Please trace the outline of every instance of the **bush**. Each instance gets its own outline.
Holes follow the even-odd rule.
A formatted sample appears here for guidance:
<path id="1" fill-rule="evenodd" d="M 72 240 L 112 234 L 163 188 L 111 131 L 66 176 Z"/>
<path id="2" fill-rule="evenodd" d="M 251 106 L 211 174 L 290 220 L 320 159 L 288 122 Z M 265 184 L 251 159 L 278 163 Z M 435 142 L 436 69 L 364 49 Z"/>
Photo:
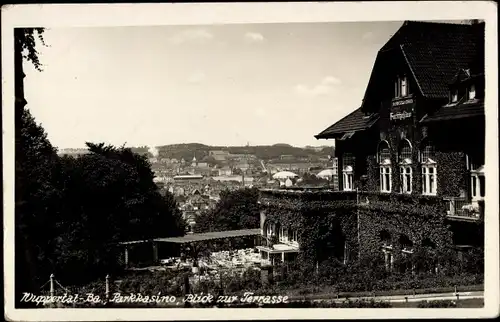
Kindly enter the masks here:
<path id="1" fill-rule="evenodd" d="M 423 301 L 419 303 L 417 307 L 420 308 L 452 308 L 457 306 L 455 301 L 447 300 L 433 300 L 431 301 Z"/>
<path id="2" fill-rule="evenodd" d="M 232 306 L 236 306 L 240 308 L 245 307 L 252 307 L 275 308 L 388 308 L 392 305 L 388 302 L 375 301 L 373 300 L 368 301 L 364 300 L 350 301 L 350 300 L 338 303 L 330 301 L 319 301 L 303 300 L 301 301 L 295 301 L 287 303 L 271 304 L 246 303 L 245 304 L 229 305 Z"/>

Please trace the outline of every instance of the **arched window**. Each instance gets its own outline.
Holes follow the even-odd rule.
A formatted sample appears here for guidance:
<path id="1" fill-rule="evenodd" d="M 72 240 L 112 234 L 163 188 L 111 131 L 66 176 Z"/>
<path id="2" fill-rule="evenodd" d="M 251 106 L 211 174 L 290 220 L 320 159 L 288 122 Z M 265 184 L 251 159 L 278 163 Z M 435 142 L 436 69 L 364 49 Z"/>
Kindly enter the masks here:
<path id="1" fill-rule="evenodd" d="M 351 191 L 353 188 L 353 169 L 351 166 L 347 166 L 343 168 L 343 190 L 346 191 Z"/>
<path id="2" fill-rule="evenodd" d="M 476 95 L 476 89 L 474 84 L 473 84 L 469 87 L 468 94 L 468 99 L 471 100 L 475 99 Z"/>
<path id="3" fill-rule="evenodd" d="M 391 192 L 392 188 L 392 171 L 390 157 L 390 149 L 387 141 L 380 141 L 378 149 L 378 159 L 380 166 L 380 188 L 381 192 Z"/>
<path id="4" fill-rule="evenodd" d="M 398 158 L 399 162 L 404 162 L 411 163 L 412 159 L 412 148 L 411 144 L 407 139 L 403 139 L 400 144 L 398 154 Z"/>
<path id="5" fill-rule="evenodd" d="M 431 142 L 426 138 L 422 143 L 420 151 L 420 158 L 422 165 L 422 194 L 427 195 L 436 195 L 437 189 L 437 164 L 434 160 L 435 156 L 435 149 Z"/>
<path id="6" fill-rule="evenodd" d="M 390 150 L 388 142 L 384 140 L 379 143 L 378 150 L 378 161 L 379 163 L 390 162 Z"/>
<path id="7" fill-rule="evenodd" d="M 381 243 L 382 243 L 382 251 L 384 255 L 384 259 L 385 265 L 387 271 L 391 271 L 393 267 L 393 262 L 394 260 L 392 250 L 393 252 L 392 245 L 392 237 L 388 230 L 383 229 L 385 230 L 380 231 L 379 235 Z"/>
<path id="8" fill-rule="evenodd" d="M 436 247 L 435 243 L 431 241 L 427 236 L 426 238 L 424 238 L 422 242 L 422 246 L 428 248 L 432 248 L 432 249 L 436 248 Z"/>
<path id="9" fill-rule="evenodd" d="M 432 143 L 429 139 L 425 138 L 422 142 L 420 148 L 420 160 L 423 164 L 429 161 L 429 159 L 433 160 L 435 157 L 435 149 Z"/>
<path id="10" fill-rule="evenodd" d="M 385 246 L 390 246 L 392 242 L 392 239 L 391 235 L 388 231 L 384 229 L 385 230 L 380 231 L 379 236 L 381 241 L 384 247 Z"/>
<path id="11" fill-rule="evenodd" d="M 401 234 L 399 238 L 399 243 L 404 253 L 405 252 L 412 252 L 413 244 L 413 243 L 409 237 L 407 235 Z"/>
<path id="12" fill-rule="evenodd" d="M 408 194 L 412 192 L 412 166 L 411 168 L 412 160 L 412 148 L 410 142 L 406 139 L 401 141 L 399 149 L 398 157 L 400 164 L 400 185 L 401 183 L 400 192 L 403 193 L 408 193 Z"/>

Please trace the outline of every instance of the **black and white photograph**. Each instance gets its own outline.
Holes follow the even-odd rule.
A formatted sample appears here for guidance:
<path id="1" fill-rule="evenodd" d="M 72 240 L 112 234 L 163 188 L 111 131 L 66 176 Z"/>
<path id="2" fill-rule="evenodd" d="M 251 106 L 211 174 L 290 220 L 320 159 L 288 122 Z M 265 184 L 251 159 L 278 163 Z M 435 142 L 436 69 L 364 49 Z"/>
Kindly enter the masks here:
<path id="1" fill-rule="evenodd" d="M 308 3 L 205 4 L 53 5 L 2 7 L 2 84 L 4 207 L 4 290 L 7 321 L 210 319 L 380 318 L 399 317 L 493 317 L 499 314 L 498 108 L 497 17 L 493 2 L 460 2 L 440 2 Z"/>

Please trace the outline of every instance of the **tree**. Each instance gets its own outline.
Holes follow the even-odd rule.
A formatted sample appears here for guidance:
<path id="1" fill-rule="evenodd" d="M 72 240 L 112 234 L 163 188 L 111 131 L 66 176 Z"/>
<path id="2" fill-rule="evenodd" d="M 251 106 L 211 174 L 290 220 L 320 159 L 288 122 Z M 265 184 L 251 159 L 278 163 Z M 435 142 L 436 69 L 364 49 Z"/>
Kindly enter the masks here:
<path id="1" fill-rule="evenodd" d="M 36 34 L 43 42 L 42 29 L 15 29 L 15 176 L 15 290 L 16 306 L 21 307 L 19 299 L 23 292 L 39 293 L 41 284 L 53 273 L 67 284 L 81 282 L 108 273 L 118 268 L 116 243 L 124 240 L 183 235 L 185 225 L 172 194 L 162 196 L 153 181 L 154 176 L 147 158 L 136 154 L 129 149 L 89 143 L 90 154 L 78 158 L 66 157 L 59 158 L 54 147 L 50 143 L 44 130 L 35 120 L 26 107 L 23 82 L 23 58 L 31 62 L 37 70 L 42 70 L 35 44 Z"/>
<path id="2" fill-rule="evenodd" d="M 236 167 L 232 168 L 232 171 L 233 175 L 242 175 L 243 173 L 243 171 L 239 168 Z"/>
<path id="3" fill-rule="evenodd" d="M 196 217 L 195 231 L 200 232 L 217 231 L 259 228 L 260 216 L 258 203 L 259 191 L 254 188 L 246 188 L 232 191 L 225 190 L 221 192 L 220 199 L 213 210 L 206 211 Z"/>
<path id="4" fill-rule="evenodd" d="M 183 235 L 185 224 L 172 194 L 168 193 L 162 196 L 153 181 L 154 176 L 146 156 L 137 154 L 124 147 L 118 148 L 108 145 L 87 143 L 90 153 L 77 158 L 61 158 L 57 183 L 63 198 L 61 215 L 58 219 L 58 227 L 55 250 L 53 257 L 58 259 L 57 275 L 68 283 L 83 283 L 99 276 L 118 271 L 120 267 L 117 243 L 130 240 L 146 240 L 156 238 Z"/>
<path id="5" fill-rule="evenodd" d="M 319 186 L 317 187 L 323 186 L 327 186 L 329 182 L 327 179 L 324 179 L 312 174 L 308 172 L 306 172 L 303 176 L 301 182 L 297 185 L 302 186 Z"/>
<path id="6" fill-rule="evenodd" d="M 48 241 L 53 232 L 54 224 L 52 215 L 57 212 L 59 197 L 58 192 L 54 187 L 52 180 L 55 162 L 57 157 L 55 148 L 51 145 L 42 126 L 38 125 L 27 108 L 25 107 L 27 103 L 24 96 L 24 83 L 23 58 L 32 63 L 37 70 L 42 70 L 35 44 L 36 35 L 43 42 L 43 29 L 23 28 L 16 28 L 14 32 L 15 68 L 15 226 L 15 298 L 19 299 L 23 292 L 39 293 L 40 277 L 41 276 L 49 277 L 39 264 L 50 262 L 46 254 L 50 252 L 51 245 Z M 26 302 L 21 305 L 26 306 Z"/>

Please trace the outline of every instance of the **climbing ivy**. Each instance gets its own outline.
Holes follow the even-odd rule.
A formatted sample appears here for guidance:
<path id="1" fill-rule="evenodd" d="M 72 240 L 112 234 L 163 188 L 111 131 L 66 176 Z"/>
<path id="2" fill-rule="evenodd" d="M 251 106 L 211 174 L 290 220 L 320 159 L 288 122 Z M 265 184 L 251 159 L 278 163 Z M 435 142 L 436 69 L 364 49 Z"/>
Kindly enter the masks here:
<path id="1" fill-rule="evenodd" d="M 421 161 L 419 156 L 420 152 L 420 148 L 422 140 L 418 139 L 413 141 L 412 156 L 412 194 L 417 195 L 422 194 L 422 166 Z"/>
<path id="2" fill-rule="evenodd" d="M 437 183 L 437 194 L 441 196 L 456 197 L 460 196 L 461 189 L 465 189 L 468 175 L 468 171 L 466 167 L 465 156 L 464 152 L 436 152 L 436 160 L 438 168 Z"/>
<path id="3" fill-rule="evenodd" d="M 435 245 L 436 250 L 443 250 L 452 244 L 452 236 L 446 221 L 446 211 L 444 202 L 438 197 L 389 193 L 363 192 L 356 195 L 356 192 L 330 192 L 324 191 L 315 193 L 279 191 L 268 191 L 261 200 L 261 204 L 266 213 L 266 222 L 274 223 L 299 232 L 299 242 L 301 246 L 300 259 L 310 265 L 336 255 L 343 257 L 343 247 L 345 242 L 349 251 L 349 258 L 355 258 L 359 255 L 364 256 L 370 256 L 375 253 L 381 254 L 382 242 L 380 238 L 381 231 L 387 231 L 396 250 L 401 248 L 399 237 L 404 234 L 412 241 L 414 250 L 418 250 L 425 239 Z"/>
<path id="4" fill-rule="evenodd" d="M 369 156 L 368 155 L 366 165 L 367 163 L 367 181 L 366 190 L 369 191 L 376 191 L 380 190 L 380 173 L 379 166 L 377 163 L 377 159 L 375 155 L 371 156 Z"/>

